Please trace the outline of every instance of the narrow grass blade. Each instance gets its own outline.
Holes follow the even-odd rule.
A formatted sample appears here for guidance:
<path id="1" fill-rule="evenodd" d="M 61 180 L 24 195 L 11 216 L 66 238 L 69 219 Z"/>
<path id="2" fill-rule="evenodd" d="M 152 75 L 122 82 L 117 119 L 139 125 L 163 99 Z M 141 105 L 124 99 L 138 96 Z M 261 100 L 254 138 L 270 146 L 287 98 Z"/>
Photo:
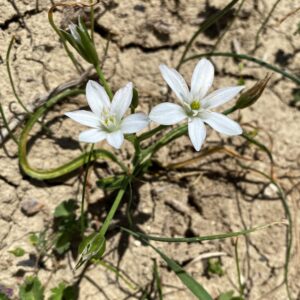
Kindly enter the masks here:
<path id="1" fill-rule="evenodd" d="M 144 243 L 149 246 L 161 256 L 161 257 L 167 264 L 175 273 L 187 288 L 200 300 L 214 300 L 202 286 L 200 283 L 199 283 L 190 275 L 179 265 L 172 259 L 170 258 L 159 249 L 150 244 L 146 239 L 142 238 L 137 234 L 134 232 L 130 230 L 126 230 L 127 232 L 136 238 L 139 239 Z"/>

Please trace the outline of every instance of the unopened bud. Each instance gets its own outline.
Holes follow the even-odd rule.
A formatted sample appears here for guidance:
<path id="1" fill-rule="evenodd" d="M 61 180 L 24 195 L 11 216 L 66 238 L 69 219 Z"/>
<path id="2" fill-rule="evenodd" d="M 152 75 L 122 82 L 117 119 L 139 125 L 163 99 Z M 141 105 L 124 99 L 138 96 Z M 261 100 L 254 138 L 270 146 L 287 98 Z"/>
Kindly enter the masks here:
<path id="1" fill-rule="evenodd" d="M 243 109 L 252 105 L 259 99 L 271 77 L 271 75 L 267 74 L 264 79 L 260 80 L 253 86 L 252 87 L 241 94 L 236 103 L 235 106 L 236 109 Z"/>
<path id="2" fill-rule="evenodd" d="M 134 87 L 133 90 L 133 95 L 131 105 L 130 105 L 132 110 L 134 111 L 137 107 L 139 103 L 139 97 L 138 92 Z"/>
<path id="3" fill-rule="evenodd" d="M 70 33 L 61 30 L 61 32 L 64 37 L 75 49 L 80 55 L 83 58 L 88 62 L 96 66 L 99 62 L 98 56 L 92 40 L 90 36 L 84 23 L 81 18 L 79 18 L 78 23 L 79 25 L 72 24 L 70 25 L 69 26 Z"/>

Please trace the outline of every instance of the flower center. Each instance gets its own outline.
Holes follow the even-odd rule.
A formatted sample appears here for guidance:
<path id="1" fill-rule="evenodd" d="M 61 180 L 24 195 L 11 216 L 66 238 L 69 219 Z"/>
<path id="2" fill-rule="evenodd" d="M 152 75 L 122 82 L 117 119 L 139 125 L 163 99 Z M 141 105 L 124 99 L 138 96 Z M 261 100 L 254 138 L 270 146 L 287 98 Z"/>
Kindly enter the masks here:
<path id="1" fill-rule="evenodd" d="M 190 108 L 193 110 L 199 110 L 201 107 L 200 101 L 198 100 L 193 100 L 191 104 L 190 103 Z"/>
<path id="2" fill-rule="evenodd" d="M 119 125 L 119 122 L 117 120 L 115 115 L 110 113 L 108 110 L 103 110 L 101 117 L 101 124 L 109 131 L 113 131 L 117 129 Z"/>

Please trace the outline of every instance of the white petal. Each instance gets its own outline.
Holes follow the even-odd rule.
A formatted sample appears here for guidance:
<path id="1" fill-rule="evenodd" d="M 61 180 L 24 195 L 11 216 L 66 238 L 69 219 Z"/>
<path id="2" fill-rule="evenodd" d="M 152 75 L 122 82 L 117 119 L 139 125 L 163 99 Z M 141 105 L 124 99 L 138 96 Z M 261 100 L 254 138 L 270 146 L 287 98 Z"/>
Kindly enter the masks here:
<path id="1" fill-rule="evenodd" d="M 113 147 L 117 149 L 119 149 L 123 143 L 124 139 L 124 137 L 123 133 L 119 130 L 107 134 L 107 142 Z"/>
<path id="2" fill-rule="evenodd" d="M 205 96 L 212 85 L 214 78 L 214 67 L 212 63 L 208 60 L 204 58 L 198 62 L 198 63 L 195 68 L 192 76 L 191 85 L 191 92 L 195 100 L 196 99 L 200 99 L 204 97 Z"/>
<path id="3" fill-rule="evenodd" d="M 205 112 L 201 114 L 201 116 L 202 120 L 209 125 L 214 129 L 219 132 L 228 135 L 237 135 L 241 134 L 243 130 L 242 129 L 238 123 L 234 121 L 222 114 L 214 112 Z"/>
<path id="4" fill-rule="evenodd" d="M 126 134 L 135 133 L 145 128 L 149 123 L 149 118 L 143 113 L 136 113 L 130 115 L 125 118 L 124 119 L 121 124 L 121 131 Z"/>
<path id="5" fill-rule="evenodd" d="M 82 110 L 78 110 L 78 111 L 69 112 L 65 113 L 64 114 L 72 119 L 77 122 L 83 125 L 95 128 L 98 128 L 100 125 L 100 119 L 92 112 Z"/>
<path id="6" fill-rule="evenodd" d="M 100 116 L 103 108 L 106 107 L 110 107 L 110 101 L 108 96 L 104 88 L 99 84 L 95 81 L 89 80 L 86 86 L 86 95 L 88 103 L 91 109 L 96 115 Z"/>
<path id="7" fill-rule="evenodd" d="M 245 86 L 235 86 L 233 87 L 228 87 L 219 89 L 210 94 L 201 101 L 203 108 L 208 109 L 214 108 L 219 106 L 229 101 L 237 95 L 244 87 Z"/>
<path id="8" fill-rule="evenodd" d="M 131 82 L 129 82 L 126 86 L 118 90 L 114 96 L 112 101 L 111 108 L 111 112 L 114 113 L 119 120 L 121 119 L 129 107 L 131 103 L 133 94 L 133 86 Z"/>
<path id="9" fill-rule="evenodd" d="M 187 117 L 187 116 L 183 108 L 179 105 L 172 103 L 166 102 L 158 105 L 153 108 L 150 113 L 149 116 L 150 119 L 155 122 L 162 125 L 172 125 L 177 123 L 181 121 Z"/>
<path id="10" fill-rule="evenodd" d="M 205 139 L 206 135 L 206 131 L 205 126 L 201 119 L 199 118 L 192 118 L 188 123 L 188 133 L 192 143 L 196 151 L 199 151 Z"/>
<path id="11" fill-rule="evenodd" d="M 182 76 L 174 69 L 170 68 L 165 65 L 160 65 L 160 70 L 162 75 L 164 79 L 179 99 L 183 101 L 189 102 L 189 98 L 190 98 L 188 86 Z"/>
<path id="12" fill-rule="evenodd" d="M 96 143 L 101 141 L 105 139 L 107 134 L 103 131 L 98 129 L 92 129 L 84 131 L 79 134 L 79 141 L 83 142 L 92 143 Z"/>
<path id="13" fill-rule="evenodd" d="M 81 40 L 79 33 L 77 31 L 77 26 L 75 24 L 71 23 L 69 26 L 69 31 L 70 29 L 71 34 L 76 41 L 78 42 L 82 41 Z"/>

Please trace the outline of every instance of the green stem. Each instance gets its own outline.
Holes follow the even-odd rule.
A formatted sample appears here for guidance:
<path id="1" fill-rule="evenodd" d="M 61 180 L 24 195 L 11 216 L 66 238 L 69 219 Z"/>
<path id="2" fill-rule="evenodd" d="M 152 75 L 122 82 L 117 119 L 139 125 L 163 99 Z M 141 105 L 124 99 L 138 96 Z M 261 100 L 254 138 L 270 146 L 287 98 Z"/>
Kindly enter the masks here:
<path id="1" fill-rule="evenodd" d="M 13 79 L 11 74 L 10 65 L 10 55 L 11 49 L 15 40 L 15 37 L 13 36 L 9 44 L 9 46 L 6 55 L 6 62 L 7 72 L 9 76 L 9 80 L 15 97 L 18 102 L 23 109 L 29 114 L 31 113 L 29 111 L 23 103 L 21 99 L 19 97 L 16 91 Z"/>
<path id="2" fill-rule="evenodd" d="M 272 7 L 269 13 L 261 25 L 259 29 L 256 34 L 255 40 L 255 44 L 254 49 L 256 49 L 258 45 L 259 40 L 259 36 L 262 31 L 268 22 L 277 6 L 281 0 L 277 0 Z"/>
<path id="3" fill-rule="evenodd" d="M 249 167 L 245 165 L 240 162 L 237 163 L 243 168 L 257 173 L 261 175 L 267 179 L 276 187 L 278 191 L 278 195 L 280 199 L 287 219 L 288 223 L 286 239 L 287 239 L 286 257 L 284 269 L 284 281 L 286 288 L 288 299 L 292 299 L 291 294 L 289 289 L 288 280 L 289 266 L 291 254 L 293 239 L 293 223 L 291 213 L 287 202 L 287 198 L 285 193 L 277 181 L 267 174 L 261 171 L 251 167 Z"/>
<path id="4" fill-rule="evenodd" d="M 41 180 L 49 180 L 58 178 L 68 174 L 74 171 L 87 163 L 88 157 L 87 153 L 83 154 L 63 165 L 56 168 L 50 169 L 41 169 L 33 168 L 29 163 L 27 159 L 27 140 L 31 130 L 40 117 L 45 114 L 48 109 L 49 109 L 59 101 L 67 97 L 75 96 L 84 92 L 83 90 L 79 89 L 66 89 L 60 93 L 51 97 L 45 104 L 38 109 L 31 115 L 24 128 L 20 136 L 19 147 L 19 162 L 22 170 L 29 176 L 36 179 Z M 125 165 L 114 156 L 111 152 L 102 149 L 98 149 L 93 151 L 93 155 L 90 161 L 94 161 L 99 158 L 108 159 L 116 163 L 121 167 L 123 171 L 127 173 L 127 169 Z"/>
<path id="5" fill-rule="evenodd" d="M 238 246 L 238 238 L 237 238 L 234 245 L 235 253 L 235 258 L 237 273 L 239 288 L 239 293 L 241 298 L 243 298 L 244 290 L 243 285 L 241 279 L 240 265 L 239 261 Z"/>
<path id="6" fill-rule="evenodd" d="M 83 69 L 79 62 L 76 60 L 73 54 L 68 47 L 65 39 L 56 25 L 53 19 L 53 11 L 56 6 L 57 5 L 55 5 L 51 7 L 48 12 L 48 20 L 50 24 L 53 29 L 57 34 L 59 36 L 65 50 L 68 56 L 71 60 L 78 73 L 81 74 L 83 71 Z"/>
<path id="7" fill-rule="evenodd" d="M 10 129 L 3 110 L 1 103 L 0 105 L 0 113 L 3 120 L 4 127 L 7 129 L 9 135 L 14 142 L 18 145 L 18 141 L 16 137 L 14 135 Z"/>
<path id="8" fill-rule="evenodd" d="M 183 124 L 173 129 L 161 138 L 155 143 L 147 149 L 144 150 L 144 157 L 149 157 L 149 155 L 151 156 L 161 148 L 169 143 L 174 140 L 182 136 L 187 133 L 188 126 L 187 124 Z M 162 129 L 168 127 L 166 126 L 159 126 L 159 127 L 152 129 L 155 134 L 157 132 L 155 130 L 159 131 Z M 234 111 L 235 111 L 234 107 L 231 108 L 223 112 L 223 114 L 228 114 Z M 147 138 L 146 134 L 151 133 L 149 132 L 145 133 L 145 137 Z M 141 135 L 140 140 L 142 136 Z"/>
<path id="9" fill-rule="evenodd" d="M 114 98 L 113 97 L 113 95 L 111 90 L 105 78 L 103 73 L 100 68 L 98 64 L 94 66 L 99 77 L 100 82 L 103 86 L 110 99 Z"/>
<path id="10" fill-rule="evenodd" d="M 81 214 L 80 218 L 81 228 L 81 232 L 82 238 L 84 235 L 84 227 L 85 229 L 84 220 L 84 203 L 86 191 L 86 187 L 88 174 L 89 169 L 92 155 L 94 147 L 94 144 L 92 144 L 91 149 L 90 149 L 87 163 L 85 171 L 85 174 L 83 184 L 82 196 L 81 203 Z"/>
<path id="11" fill-rule="evenodd" d="M 245 1 L 246 0 L 242 0 L 235 14 L 230 23 L 227 27 L 225 31 L 222 33 L 213 47 L 213 48 L 211 52 L 215 51 L 227 32 L 229 31 L 240 12 L 243 5 Z"/>
<path id="12" fill-rule="evenodd" d="M 90 27 L 91 34 L 91 38 L 94 45 L 94 7 L 95 6 L 91 5 L 90 12 L 90 16 L 91 28 Z M 90 3 L 93 4 L 93 0 L 90 0 Z"/>
<path id="13" fill-rule="evenodd" d="M 117 210 L 124 195 L 128 184 L 130 180 L 130 179 L 127 178 L 124 182 L 123 186 L 122 187 L 118 192 L 118 193 L 110 210 L 100 230 L 100 235 L 105 236 L 105 235 L 114 216 Z"/>
<path id="14" fill-rule="evenodd" d="M 135 236 L 143 238 L 147 240 L 151 240 L 161 242 L 166 242 L 171 243 L 169 242 L 184 243 L 192 243 L 204 241 L 218 240 L 223 239 L 235 237 L 242 236 L 261 230 L 268 228 L 275 225 L 286 224 L 283 222 L 274 222 L 269 224 L 256 227 L 240 231 L 217 234 L 207 236 L 187 238 L 174 238 L 155 236 L 149 235 L 139 232 L 134 232 L 129 229 L 122 227 L 121 228 L 122 230 L 131 234 Z"/>
<path id="15" fill-rule="evenodd" d="M 287 78 L 288 78 L 293 81 L 297 84 L 300 85 L 300 78 L 297 76 L 280 69 L 279 68 L 264 61 L 248 55 L 228 52 L 213 52 L 211 53 L 206 53 L 194 55 L 185 59 L 184 59 L 183 63 L 184 63 L 191 60 L 198 59 L 200 58 L 210 56 L 208 57 L 214 56 L 231 57 L 237 59 L 242 59 L 247 60 L 253 62 L 282 75 Z"/>
<path id="16" fill-rule="evenodd" d="M 169 126 L 163 125 L 158 125 L 160 126 L 156 127 L 153 129 L 149 131 L 144 133 L 138 137 L 136 138 L 140 141 L 138 142 L 141 142 L 151 137 L 162 130 L 168 127 Z"/>
<path id="17" fill-rule="evenodd" d="M 193 43 L 200 33 L 204 32 L 206 30 L 220 19 L 230 11 L 230 9 L 240 0 L 232 0 L 223 10 L 219 11 L 207 19 L 202 23 L 200 27 L 194 34 L 187 44 L 178 64 L 176 68 L 178 70 L 179 70 L 185 59 L 186 55 L 188 51 L 191 47 Z"/>

